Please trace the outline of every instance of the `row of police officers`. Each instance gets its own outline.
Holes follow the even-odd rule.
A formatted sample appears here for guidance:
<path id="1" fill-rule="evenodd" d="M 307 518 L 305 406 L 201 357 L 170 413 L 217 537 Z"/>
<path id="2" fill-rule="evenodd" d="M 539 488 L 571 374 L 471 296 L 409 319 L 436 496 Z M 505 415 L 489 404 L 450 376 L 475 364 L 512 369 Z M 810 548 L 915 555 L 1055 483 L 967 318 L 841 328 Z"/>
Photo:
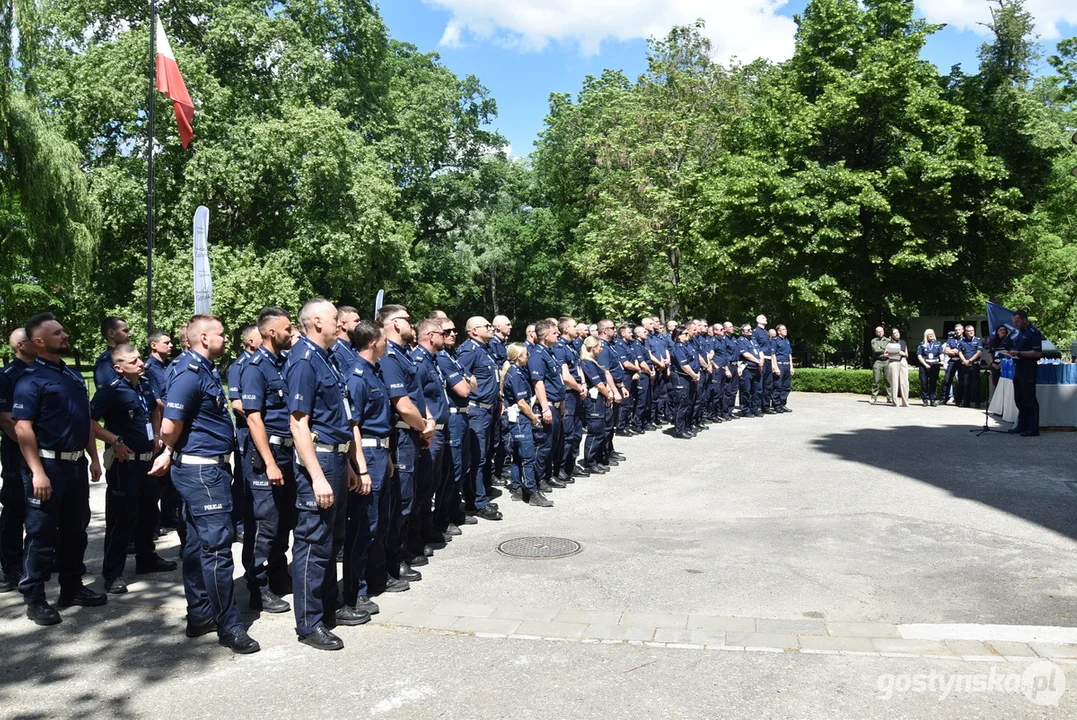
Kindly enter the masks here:
<path id="1" fill-rule="evenodd" d="M 217 316 L 196 315 L 178 333 L 184 350 L 172 360 L 172 337 L 158 330 L 149 336 L 150 355 L 145 364 L 121 318 L 106 318 L 100 329 L 108 347 L 95 364 L 96 393 L 90 398 L 82 378 L 60 359 L 70 350 L 63 326 L 49 313 L 36 315 L 10 338 L 16 358 L 0 373 L 0 424 L 3 430 L 2 591 L 21 590 L 29 618 L 43 626 L 62 619 L 45 594 L 45 582 L 57 572 L 60 606 L 106 604 L 108 594 L 126 593 L 125 558 L 134 553 L 136 574 L 174 570 L 177 564 L 156 554 L 154 538 L 178 516 L 189 638 L 216 632 L 220 644 L 240 654 L 259 650 L 241 620 L 234 587 L 233 542 L 240 533 L 244 579 L 252 611 L 295 614 L 298 641 L 327 651 L 344 647 L 336 627 L 365 624 L 378 610 L 374 595 L 408 590 L 435 549 L 462 534 L 463 525 L 502 520 L 495 487 L 508 484 L 511 498 L 542 509 L 554 505 L 547 495 L 584 477 L 606 473 L 626 457 L 615 449 L 615 439 L 654 430 L 669 422 L 672 437 L 691 438 L 711 424 L 786 412 L 793 359 L 784 325 L 768 331 L 764 315 L 753 327 L 695 321 L 663 327 L 657 316 L 619 327 L 607 319 L 587 327 L 568 317 L 543 319 L 528 327 L 526 342 L 508 342 L 512 327 L 506 317 L 471 317 L 461 329 L 441 311 L 415 319 L 403 305 L 384 305 L 373 320 L 360 320 L 357 310 L 316 298 L 305 303 L 294 322 L 283 308 L 266 307 L 241 335 L 244 349 L 223 380 L 216 365 L 226 351 L 225 329 Z M 105 594 L 83 585 L 89 516 L 88 482 L 107 477 L 103 575 Z"/>

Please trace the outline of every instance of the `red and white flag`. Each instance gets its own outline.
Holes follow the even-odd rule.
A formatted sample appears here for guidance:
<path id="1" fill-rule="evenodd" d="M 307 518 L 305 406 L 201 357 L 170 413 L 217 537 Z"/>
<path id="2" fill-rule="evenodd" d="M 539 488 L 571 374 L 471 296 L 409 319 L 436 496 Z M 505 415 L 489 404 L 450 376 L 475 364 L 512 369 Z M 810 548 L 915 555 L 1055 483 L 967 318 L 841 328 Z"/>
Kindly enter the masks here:
<path id="1" fill-rule="evenodd" d="M 194 106 L 183 79 L 161 22 L 158 17 L 156 29 L 156 88 L 171 99 L 173 103 L 182 145 L 186 150 L 194 135 L 191 123 L 194 115 Z"/>

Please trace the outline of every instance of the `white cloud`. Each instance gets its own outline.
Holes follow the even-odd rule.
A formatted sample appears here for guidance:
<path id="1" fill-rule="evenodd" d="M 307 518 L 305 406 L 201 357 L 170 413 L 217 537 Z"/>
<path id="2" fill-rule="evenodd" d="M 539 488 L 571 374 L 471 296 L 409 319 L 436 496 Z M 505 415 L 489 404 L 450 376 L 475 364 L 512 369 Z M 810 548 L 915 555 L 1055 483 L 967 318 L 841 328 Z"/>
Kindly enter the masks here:
<path id="1" fill-rule="evenodd" d="M 917 0 L 916 5 L 928 21 L 936 23 L 946 23 L 957 29 L 970 30 L 982 35 L 990 34 L 988 29 L 977 23 L 988 23 L 991 18 L 990 9 L 998 6 L 985 0 Z M 1042 40 L 1058 40 L 1061 36 L 1061 23 L 1077 26 L 1077 3 L 1073 0 L 1026 0 L 1025 9 L 1031 13 L 1036 22 L 1036 28 Z"/>
<path id="2" fill-rule="evenodd" d="M 440 41 L 447 46 L 459 46 L 469 39 L 488 40 L 530 51 L 541 51 L 551 42 L 576 43 L 584 54 L 597 54 L 604 40 L 630 40 L 665 35 L 673 25 L 692 23 L 700 17 L 707 22 L 706 33 L 714 43 L 717 57 L 724 59 L 735 56 L 746 63 L 760 56 L 780 61 L 792 56 L 795 25 L 791 18 L 776 14 L 789 0 L 423 0 L 428 4 L 448 10 L 453 14 Z"/>

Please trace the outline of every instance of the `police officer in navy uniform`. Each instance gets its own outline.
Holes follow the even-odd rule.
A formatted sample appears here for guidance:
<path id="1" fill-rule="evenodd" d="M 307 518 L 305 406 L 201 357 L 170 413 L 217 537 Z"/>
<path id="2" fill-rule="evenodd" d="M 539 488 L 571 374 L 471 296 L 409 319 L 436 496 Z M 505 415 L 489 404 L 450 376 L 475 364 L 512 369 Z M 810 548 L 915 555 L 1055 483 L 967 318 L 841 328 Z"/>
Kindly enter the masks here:
<path id="1" fill-rule="evenodd" d="M 597 325 L 599 339 L 602 341 L 601 348 L 595 355 L 596 361 L 608 376 L 607 380 L 611 386 L 614 402 L 606 408 L 606 438 L 603 447 L 603 457 L 598 461 L 604 466 L 617 465 L 625 456 L 615 450 L 613 439 L 618 428 L 617 423 L 620 406 L 625 399 L 625 370 L 618 353 L 615 352 L 614 343 L 616 332 L 613 322 L 608 319 L 602 319 Z"/>
<path id="2" fill-rule="evenodd" d="M 951 398 L 951 387 L 953 387 L 952 395 L 955 405 L 961 405 L 963 400 L 962 393 L 963 386 L 960 382 L 960 370 L 963 366 L 959 358 L 960 345 L 964 337 L 964 326 L 960 323 L 955 326 L 953 333 L 945 340 L 943 352 L 948 360 L 943 379 L 943 384 L 939 393 L 942 397 L 940 405 L 946 405 Z"/>
<path id="3" fill-rule="evenodd" d="M 643 318 L 642 323 L 648 334 L 646 345 L 649 361 L 655 373 L 652 385 L 651 422 L 657 427 L 667 421 L 668 407 L 668 392 L 670 368 L 669 346 L 662 330 L 660 318 L 653 316 Z"/>
<path id="4" fill-rule="evenodd" d="M 106 348 L 95 362 L 94 373 L 95 387 L 104 387 L 117 377 L 111 361 L 111 350 L 118 345 L 128 343 L 130 339 L 130 333 L 127 323 L 119 317 L 109 316 L 102 320 L 100 327 L 101 334 L 106 343 Z"/>
<path id="5" fill-rule="evenodd" d="M 107 597 L 84 586 L 81 578 L 85 572 L 84 557 L 87 541 L 86 529 L 90 518 L 86 454 L 90 456 L 89 469 L 92 482 L 100 481 L 102 472 L 91 422 L 89 398 L 82 377 L 63 364 L 61 355 L 70 351 L 67 335 L 51 313 L 40 313 L 30 318 L 25 328 L 26 336 L 36 349 L 37 356 L 33 365 L 25 369 L 15 384 L 12 411 L 16 434 L 23 457 L 22 477 L 26 501 L 24 571 L 19 586 L 27 605 L 27 616 L 39 625 L 52 625 L 61 622 L 60 614 L 45 599 L 45 585 L 53 568 L 58 572 L 60 586 L 59 605 L 99 606 L 106 603 Z"/>
<path id="6" fill-rule="evenodd" d="M 584 399 L 587 421 L 586 436 L 582 466 L 592 475 L 605 473 L 609 470 L 602 465 L 603 448 L 607 435 L 605 425 L 607 414 L 607 407 L 613 403 L 613 393 L 608 381 L 608 374 L 598 363 L 594 355 L 601 349 L 602 341 L 596 337 L 589 336 L 583 339 L 580 355 L 580 369 L 587 387 L 587 394 Z"/>
<path id="7" fill-rule="evenodd" d="M 26 500 L 22 478 L 23 461 L 16 434 L 12 411 L 15 383 L 36 358 L 36 348 L 27 339 L 25 328 L 17 328 L 8 339 L 14 356 L 11 362 L 0 371 L 0 482 L 0 506 L 0 566 L 2 573 L 0 580 L 0 592 L 10 592 L 16 589 L 23 570 L 24 527 Z"/>
<path id="8" fill-rule="evenodd" d="M 740 354 L 738 350 L 738 344 L 735 334 L 735 328 L 731 322 L 726 321 L 722 323 L 722 336 L 720 342 L 720 346 L 726 362 L 726 378 L 723 390 L 722 418 L 726 421 L 731 421 L 737 417 L 734 413 L 737 396 L 740 386 Z"/>
<path id="9" fill-rule="evenodd" d="M 772 341 L 766 328 L 767 319 L 763 314 L 756 317 L 757 326 L 752 330 L 752 337 L 761 355 L 759 402 L 762 412 L 766 414 L 773 414 L 772 404 L 773 400 L 774 384 L 777 368 L 774 364 Z"/>
<path id="10" fill-rule="evenodd" d="M 476 380 L 476 385 L 469 396 L 468 418 L 470 465 L 465 484 L 465 498 L 473 516 L 494 521 L 503 519 L 496 503 L 490 502 L 487 493 L 491 485 L 491 475 L 493 468 L 493 459 L 491 454 L 494 428 L 500 421 L 493 414 L 499 407 L 499 370 L 488 349 L 488 344 L 492 334 L 492 325 L 482 317 L 476 316 L 469 319 L 466 324 L 468 339 L 458 347 L 456 358 L 462 369 Z"/>
<path id="11" fill-rule="evenodd" d="M 285 376 L 286 353 L 292 346 L 292 325 L 287 311 L 278 307 L 265 307 L 258 313 L 257 326 L 262 342 L 251 358 L 244 363 L 241 379 L 243 411 L 247 421 L 249 436 L 243 459 L 243 469 L 247 484 L 245 518 L 248 531 L 244 534 L 242 556 L 251 609 L 274 613 L 287 613 L 292 607 L 279 596 L 287 591 L 291 583 L 286 554 L 290 536 L 296 525 L 296 505 L 297 489 L 294 469 L 287 382 Z"/>
<path id="12" fill-rule="evenodd" d="M 337 337 L 329 351 L 330 359 L 342 376 L 347 377 L 351 372 L 358 360 L 358 354 L 351 343 L 350 334 L 360 321 L 360 317 L 355 307 L 342 305 L 337 307 L 338 315 L 338 330 Z"/>
<path id="13" fill-rule="evenodd" d="M 562 425 L 564 408 L 565 386 L 562 373 L 563 366 L 554 356 L 551 350 L 557 343 L 559 336 L 556 323 L 544 318 L 535 324 L 536 344 L 528 354 L 527 367 L 533 390 L 534 410 L 541 420 L 541 424 L 533 429 L 535 456 L 534 464 L 537 482 L 555 488 L 565 488 L 566 484 L 558 480 L 554 473 L 554 468 L 562 453 L 563 436 Z"/>
<path id="14" fill-rule="evenodd" d="M 427 409 L 416 364 L 409 356 L 406 349 L 415 338 L 409 313 L 403 305 L 384 305 L 378 312 L 377 319 L 382 324 L 387 343 L 386 355 L 380 365 L 393 410 L 394 430 L 391 449 L 395 471 L 391 483 L 391 516 L 387 536 L 387 568 L 389 576 L 397 580 L 419 581 L 422 577 L 420 572 L 411 568 L 408 563 L 416 560 L 415 548 L 410 548 L 412 514 L 415 508 L 417 493 L 426 494 L 429 483 L 421 474 L 419 464 L 420 450 L 428 448 L 435 431 L 436 423 Z"/>
<path id="15" fill-rule="evenodd" d="M 1013 313 L 1012 319 L 1017 332 L 1013 340 L 1013 348 L 1011 354 L 1015 362 L 1014 385 L 1014 399 L 1019 411 L 1018 419 L 1011 433 L 1018 433 L 1024 437 L 1039 436 L 1039 407 L 1036 395 L 1036 386 L 1038 371 L 1038 361 L 1043 355 L 1042 349 L 1043 337 L 1039 329 L 1030 323 L 1026 312 L 1021 309 Z"/>
<path id="16" fill-rule="evenodd" d="M 237 536 L 242 542 L 244 538 L 244 515 L 247 504 L 247 484 L 243 469 L 243 458 L 247 455 L 249 440 L 249 432 L 242 404 L 242 376 L 246 364 L 254 355 L 261 343 L 261 337 L 255 324 L 243 326 L 239 334 L 243 350 L 227 369 L 227 387 L 229 400 L 235 422 L 237 442 L 235 456 L 232 464 L 233 478 L 231 489 L 233 504 L 233 522 Z"/>
<path id="17" fill-rule="evenodd" d="M 220 375 L 212 363 L 223 356 L 226 342 L 223 325 L 217 316 L 196 314 L 188 323 L 187 332 L 190 349 L 180 356 L 183 361 L 169 377 L 161 433 L 164 450 L 154 461 L 150 474 L 159 477 L 171 467 L 172 480 L 184 502 L 186 529 L 181 557 L 188 609 L 186 635 L 195 638 L 217 630 L 220 644 L 240 654 L 257 652 L 261 647 L 245 631 L 234 595 L 234 565 L 231 548 L 233 542 L 231 476 L 228 465 L 235 448 L 235 436 Z"/>
<path id="18" fill-rule="evenodd" d="M 148 335 L 148 353 L 145 363 L 145 374 L 152 384 L 163 412 L 164 402 L 164 393 L 167 383 L 173 345 L 171 336 L 165 330 L 154 330 Z M 183 525 L 180 499 L 170 479 L 170 475 L 167 473 L 157 480 L 160 500 L 159 524 L 163 528 L 177 528 Z"/>
<path id="19" fill-rule="evenodd" d="M 392 428 L 390 417 L 391 407 L 388 391 L 382 377 L 380 361 L 384 358 L 387 344 L 380 324 L 370 321 L 359 321 L 350 334 L 351 344 L 357 353 L 357 360 L 346 380 L 352 407 L 352 415 L 360 430 L 360 444 L 371 482 L 369 494 L 349 493 L 343 576 L 344 605 L 355 611 L 376 614 L 380 609 L 370 596 L 380 589 L 386 592 L 402 592 L 411 588 L 407 580 L 394 580 L 388 576 L 386 565 L 386 543 L 391 510 L 390 479 L 394 471 L 390 452 Z"/>
<path id="20" fill-rule="evenodd" d="M 555 476 L 560 482 L 570 484 L 575 482 L 575 477 L 587 477 L 590 473 L 577 463 L 587 417 L 584 400 L 587 390 L 580 366 L 580 356 L 574 345 L 581 328 L 573 317 L 560 317 L 558 321 L 559 338 L 552 350 L 554 357 L 562 367 L 562 376 L 565 387 L 565 409 L 562 428 L 564 439 L 560 459 L 555 458 L 557 472 Z"/>
<path id="21" fill-rule="evenodd" d="M 739 359 L 742 363 L 740 387 L 741 405 L 741 417 L 759 417 L 763 416 L 761 384 L 766 355 L 758 345 L 750 326 L 746 324 L 741 327 L 741 336 L 738 340 L 737 348 Z"/>
<path id="22" fill-rule="evenodd" d="M 437 361 L 450 391 L 449 396 L 448 448 L 444 463 L 444 477 L 440 493 L 435 492 L 435 527 L 442 531 L 444 541 L 449 542 L 454 537 L 463 534 L 459 526 L 463 524 L 477 524 L 477 519 L 464 513 L 464 484 L 470 470 L 470 441 L 468 425 L 469 409 L 469 396 L 478 386 L 476 379 L 465 371 L 454 355 L 458 333 L 455 322 L 440 314 L 435 316 L 441 318 L 444 341 L 443 349 L 437 353 Z"/>
<path id="23" fill-rule="evenodd" d="M 670 433 L 674 438 L 687 439 L 696 436 L 690 424 L 693 386 L 699 379 L 697 352 L 689 341 L 689 332 L 687 327 L 676 327 L 671 333 L 671 337 L 675 340 L 671 355 L 670 398 L 673 416 L 673 427 Z"/>
<path id="24" fill-rule="evenodd" d="M 496 413 L 498 419 L 494 433 L 494 454 L 493 481 L 495 485 L 504 485 L 510 475 L 512 460 L 510 456 L 513 442 L 511 429 L 505 420 L 502 398 L 498 397 L 499 408 Z M 506 344 L 511 336 L 512 323 L 506 315 L 496 315 L 492 321 L 493 331 L 488 344 L 488 349 L 496 364 L 499 369 L 503 366 L 507 356 Z"/>
<path id="25" fill-rule="evenodd" d="M 783 413 L 792 412 L 787 405 L 788 397 L 790 393 L 792 377 L 795 373 L 792 356 L 791 343 L 787 336 L 788 332 L 785 324 L 779 324 L 776 329 L 777 335 L 773 342 L 774 358 L 779 374 L 775 379 L 774 398 L 774 408 L 776 412 Z"/>
<path id="26" fill-rule="evenodd" d="M 136 553 L 136 573 L 168 572 L 176 569 L 177 563 L 162 558 L 156 553 L 154 540 L 158 524 L 158 497 L 157 478 L 148 474 L 157 446 L 160 432 L 161 410 L 153 384 L 145 377 L 144 366 L 136 348 L 128 343 L 114 347 L 111 356 L 117 378 L 104 388 L 98 388 L 91 402 L 91 417 L 96 421 L 104 420 L 104 428 L 95 428 L 95 435 L 106 443 L 106 478 L 107 486 L 105 510 L 106 522 L 102 574 L 107 592 L 119 595 L 128 591 L 123 577 L 127 545 L 133 542 Z"/>
<path id="27" fill-rule="evenodd" d="M 417 345 L 409 355 L 416 365 L 421 388 L 428 414 L 435 421 L 434 432 L 425 448 L 420 451 L 418 475 L 421 481 L 417 487 L 415 508 L 409 523 L 409 533 L 408 548 L 411 555 L 410 565 L 419 566 L 427 564 L 426 554 L 427 543 L 444 543 L 442 532 L 435 528 L 433 509 L 434 498 L 444 481 L 444 459 L 448 442 L 449 400 L 447 394 L 446 380 L 437 363 L 436 356 L 445 346 L 441 319 L 425 319 L 418 324 L 415 338 Z"/>
<path id="28" fill-rule="evenodd" d="M 983 342 L 975 333 L 975 327 L 970 322 L 965 328 L 965 334 L 958 345 L 959 377 L 959 384 L 962 396 L 959 405 L 968 408 L 972 402 L 978 409 L 981 405 L 980 361 L 983 351 Z"/>
<path id="29" fill-rule="evenodd" d="M 532 385 L 529 379 L 528 352 L 524 343 L 513 343 L 507 347 L 506 360 L 502 367 L 501 391 L 506 408 L 505 414 L 512 431 L 511 457 L 513 466 L 511 472 L 511 491 L 513 499 L 525 502 L 535 507 L 552 507 L 553 503 L 544 495 L 536 476 L 533 430 L 540 428 L 543 423 L 532 405 Z M 542 333 L 536 330 L 537 339 L 541 342 Z"/>
<path id="30" fill-rule="evenodd" d="M 339 603 L 335 556 L 345 543 L 348 495 L 351 490 L 370 492 L 370 478 L 354 441 L 358 431 L 353 427 L 351 406 L 345 381 L 329 359 L 329 349 L 337 337 L 338 321 L 336 306 L 322 298 L 314 298 L 305 303 L 299 314 L 299 322 L 305 334 L 289 351 L 285 367 L 290 425 L 296 460 L 297 512 L 292 564 L 293 603 L 298 641 L 318 650 L 340 650 L 344 641 L 329 629 L 329 625 L 357 625 L 369 622 L 370 614 Z"/>

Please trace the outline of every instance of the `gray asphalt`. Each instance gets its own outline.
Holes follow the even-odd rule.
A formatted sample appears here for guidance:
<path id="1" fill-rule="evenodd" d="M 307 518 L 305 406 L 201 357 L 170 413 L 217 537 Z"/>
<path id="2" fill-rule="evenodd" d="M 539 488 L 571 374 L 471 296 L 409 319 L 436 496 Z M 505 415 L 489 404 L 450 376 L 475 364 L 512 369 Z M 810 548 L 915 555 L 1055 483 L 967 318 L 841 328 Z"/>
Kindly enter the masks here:
<path id="1" fill-rule="evenodd" d="M 1077 501 L 1073 434 L 1047 434 L 1035 439 L 968 433 L 983 417 L 958 408 L 875 408 L 851 396 L 793 395 L 794 414 L 717 426 L 688 443 L 657 434 L 617 442 L 630 460 L 612 473 L 554 493 L 555 508 L 544 510 L 500 500 L 506 520 L 472 527 L 437 554 L 409 595 L 422 599 L 546 608 L 618 609 L 854 622 L 1077 625 L 1077 569 L 1074 559 Z M 183 591 L 177 574 L 131 584 L 131 592 L 104 608 L 64 610 L 64 623 L 40 630 L 24 619 L 19 597 L 0 595 L 0 712 L 9 717 L 260 717 L 345 716 L 470 718 L 519 717 L 1072 717 L 1077 705 L 1072 688 L 1058 708 L 1038 708 L 1020 694 L 900 693 L 885 701 L 878 691 L 881 674 L 987 673 L 991 664 L 944 660 L 731 652 L 477 637 L 395 627 L 344 628 L 346 649 L 336 654 L 317 653 L 296 643 L 289 615 L 255 619 L 251 632 L 265 648 L 258 655 L 235 658 L 206 637 L 192 642 L 182 637 Z M 495 552 L 499 541 L 527 535 L 552 535 L 580 541 L 584 552 L 561 560 L 513 560 Z M 95 511 L 88 566 L 99 570 L 103 495 L 97 486 L 91 494 Z M 1000 663 L 999 671 L 1021 673 L 1024 665 Z M 1070 687 L 1077 688 L 1077 673 L 1068 665 Z"/>

